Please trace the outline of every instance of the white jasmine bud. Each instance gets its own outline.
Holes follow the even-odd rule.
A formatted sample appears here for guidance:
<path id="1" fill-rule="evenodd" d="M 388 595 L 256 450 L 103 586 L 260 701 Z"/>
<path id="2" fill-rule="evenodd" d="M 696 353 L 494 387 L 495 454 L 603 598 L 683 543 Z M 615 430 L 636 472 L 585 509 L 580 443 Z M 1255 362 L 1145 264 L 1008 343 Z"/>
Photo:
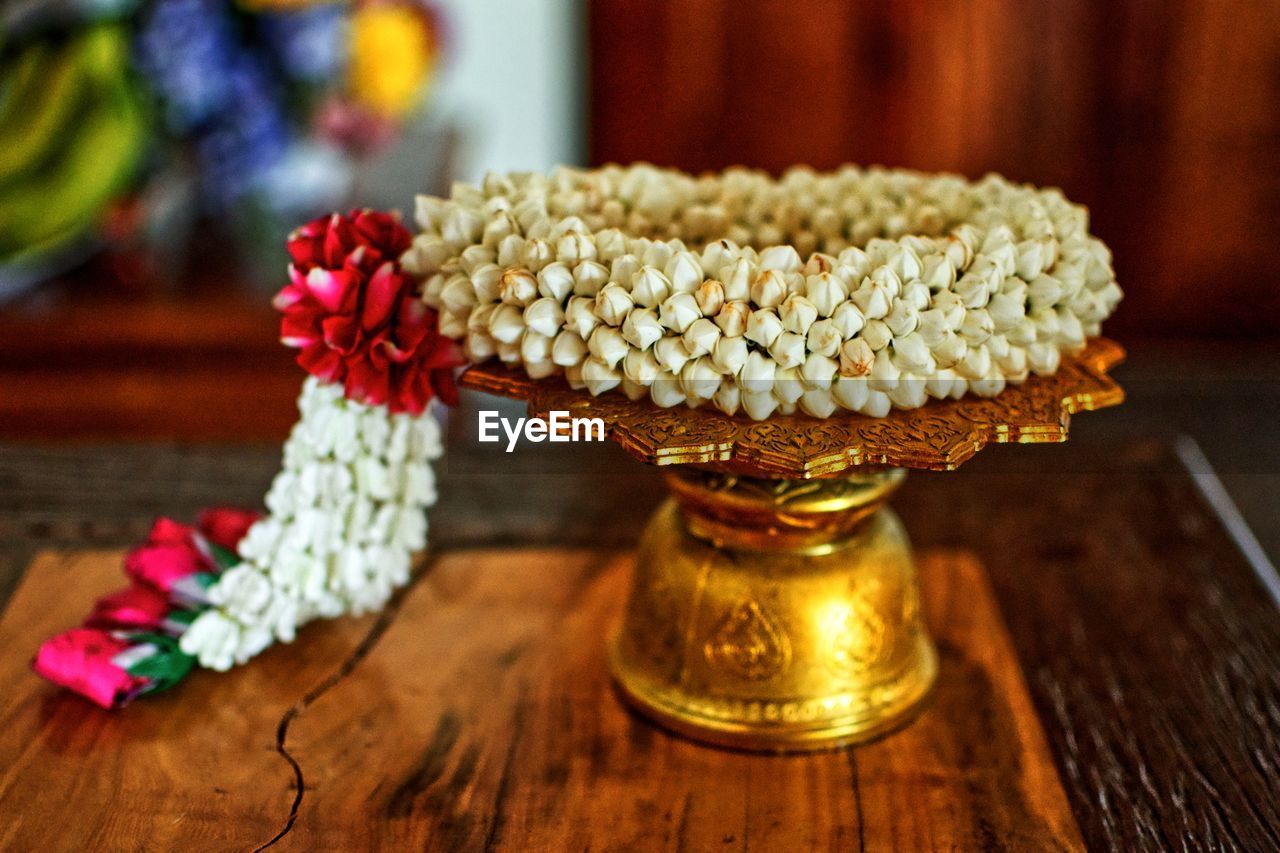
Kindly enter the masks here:
<path id="1" fill-rule="evenodd" d="M 596 248 L 594 242 L 584 234 L 575 231 L 564 234 L 556 243 L 556 253 L 557 259 L 571 266 L 583 261 L 595 259 L 596 255 Z"/>
<path id="2" fill-rule="evenodd" d="M 530 239 L 525 242 L 521 262 L 523 266 L 535 273 L 548 264 L 556 260 L 556 253 L 552 245 L 545 240 L 537 239 Z"/>
<path id="3" fill-rule="evenodd" d="M 718 390 L 721 380 L 720 374 L 714 367 L 709 358 L 701 357 L 687 362 L 682 369 L 680 375 L 680 383 L 688 398 L 692 401 L 711 399 Z"/>
<path id="4" fill-rule="evenodd" d="M 814 388 L 806 391 L 800 398 L 799 405 L 802 411 L 816 418 L 826 418 L 833 414 L 836 408 L 836 402 L 830 388 Z"/>
<path id="5" fill-rule="evenodd" d="M 469 361 L 473 363 L 480 363 L 490 358 L 496 354 L 496 342 L 485 330 L 468 330 L 464 343 L 464 353 Z"/>
<path id="6" fill-rule="evenodd" d="M 700 310 L 705 317 L 715 317 L 725 304 L 725 296 L 723 284 L 717 280 L 711 279 L 703 282 L 696 292 L 695 296 Z"/>
<path id="7" fill-rule="evenodd" d="M 654 241 L 647 245 L 641 257 L 644 264 L 659 269 L 664 269 L 673 256 L 674 251 L 666 242 Z"/>
<path id="8" fill-rule="evenodd" d="M 1015 327 L 1025 316 L 1024 303 L 1012 296 L 1003 292 L 997 294 L 991 298 L 986 311 L 992 323 L 992 331 L 1002 333 Z"/>
<path id="9" fill-rule="evenodd" d="M 576 295 L 593 296 L 609 281 L 609 270 L 602 264 L 596 261 L 583 261 L 573 268 L 573 291 Z"/>
<path id="10" fill-rule="evenodd" d="M 919 320 L 919 311 L 904 299 L 899 299 L 894 301 L 892 309 L 883 321 L 895 337 L 906 335 L 916 330 Z"/>
<path id="11" fill-rule="evenodd" d="M 589 337 L 592 330 L 601 322 L 595 311 L 596 298 L 581 296 L 575 296 L 570 298 L 566 306 L 566 324 L 584 340 Z"/>
<path id="12" fill-rule="evenodd" d="M 655 404 L 663 408 L 670 408 L 686 402 L 686 395 L 677 376 L 669 370 L 662 370 L 650 385 L 650 396 Z"/>
<path id="13" fill-rule="evenodd" d="M 711 353 L 721 334 L 720 329 L 712 321 L 705 318 L 700 318 L 689 324 L 682 337 L 686 347 L 692 357 L 697 357 Z"/>
<path id="14" fill-rule="evenodd" d="M 611 282 L 602 288 L 595 297 L 595 312 L 599 319 L 612 326 L 617 326 L 622 323 L 633 306 L 633 300 L 631 294 L 620 285 L 615 282 Z"/>
<path id="15" fill-rule="evenodd" d="M 622 336 L 631 344 L 641 350 L 648 348 L 665 335 L 665 331 L 659 322 L 656 313 L 649 309 L 633 309 L 628 314 L 622 326 Z"/>
<path id="16" fill-rule="evenodd" d="M 1055 278 L 1048 275 L 1037 275 L 1030 283 L 1027 289 L 1027 297 L 1032 309 L 1043 308 L 1052 306 L 1060 300 L 1064 294 L 1063 285 Z"/>
<path id="17" fill-rule="evenodd" d="M 518 268 L 504 270 L 499 281 L 499 294 L 502 302 L 510 305 L 523 307 L 528 305 L 537 297 L 538 285 L 536 278 L 526 270 Z"/>
<path id="18" fill-rule="evenodd" d="M 563 310 L 557 300 L 547 297 L 542 297 L 531 303 L 525 310 L 523 316 L 524 324 L 530 329 L 549 338 L 554 337 L 563 325 L 565 318 Z"/>
<path id="19" fill-rule="evenodd" d="M 810 388 L 816 388 L 829 389 L 830 385 L 838 370 L 838 364 L 834 359 L 815 353 L 809 353 L 800 369 L 801 376 Z"/>
<path id="20" fill-rule="evenodd" d="M 1041 376 L 1051 375 L 1057 371 L 1060 361 L 1060 353 L 1057 347 L 1051 344 L 1037 341 L 1026 348 L 1028 365 L 1033 372 Z"/>
<path id="21" fill-rule="evenodd" d="M 501 278 L 503 270 L 495 264 L 488 263 L 475 268 L 470 274 L 470 280 L 477 302 L 494 302 L 500 299 Z"/>
<path id="22" fill-rule="evenodd" d="M 520 344 L 518 340 L 510 343 L 495 340 L 496 344 L 497 357 L 505 364 L 516 365 L 520 364 L 522 359 L 520 349 Z"/>
<path id="23" fill-rule="evenodd" d="M 1005 376 L 1012 381 L 1021 381 L 1028 375 L 1027 352 L 1024 347 L 1010 347 L 1007 355 L 999 360 L 997 365 Z"/>
<path id="24" fill-rule="evenodd" d="M 844 340 L 853 337 L 860 332 L 865 325 L 865 318 L 860 309 L 852 301 L 846 301 L 838 306 L 832 316 L 832 322 Z"/>
<path id="25" fill-rule="evenodd" d="M 930 372 L 936 367 L 936 363 L 920 333 L 916 332 L 900 336 L 895 336 L 892 346 L 895 362 L 900 369 L 907 372 L 924 374 Z"/>
<path id="26" fill-rule="evenodd" d="M 939 368 L 951 368 L 955 366 L 965 357 L 967 346 L 964 340 L 952 331 L 948 330 L 941 341 L 931 346 L 930 350 Z"/>
<path id="27" fill-rule="evenodd" d="M 657 341 L 653 346 L 653 352 L 663 368 L 673 374 L 678 374 L 691 356 L 680 337 L 674 336 L 668 336 Z"/>
<path id="28" fill-rule="evenodd" d="M 588 349 L 592 356 L 610 367 L 616 367 L 628 351 L 628 345 L 619 330 L 613 327 L 601 325 L 597 327 L 592 333 L 588 342 Z"/>
<path id="29" fill-rule="evenodd" d="M 851 295 L 853 303 L 867 320 L 884 318 L 892 308 L 892 296 L 884 284 L 868 277 L 862 283 Z"/>
<path id="30" fill-rule="evenodd" d="M 985 345 L 969 346 L 963 358 L 955 367 L 958 374 L 963 377 L 970 380 L 981 379 L 989 373 L 991 366 L 990 355 Z"/>
<path id="31" fill-rule="evenodd" d="M 659 375 L 661 368 L 656 358 L 651 352 L 635 349 L 631 349 L 624 358 L 622 370 L 625 377 L 642 386 L 648 388 Z"/>
<path id="32" fill-rule="evenodd" d="M 686 251 L 681 251 L 673 255 L 666 265 L 664 270 L 673 293 L 690 293 L 695 291 L 703 281 L 703 273 L 701 265 L 695 255 Z"/>
<path id="33" fill-rule="evenodd" d="M 901 374 L 900 369 L 894 364 L 889 350 L 885 349 L 876 353 L 869 376 L 871 389 L 888 392 L 897 387 Z"/>
<path id="34" fill-rule="evenodd" d="M 952 289 L 956 280 L 956 269 L 948 256 L 944 254 L 933 254 L 925 258 L 921 278 L 931 292 L 937 292 Z"/>
<path id="35" fill-rule="evenodd" d="M 504 344 L 514 345 L 520 338 L 524 331 L 523 312 L 519 307 L 508 304 L 502 304 L 491 315 L 489 323 L 489 334 L 497 341 Z"/>
<path id="36" fill-rule="evenodd" d="M 834 399 L 840 406 L 850 411 L 858 411 L 865 405 L 869 389 L 869 382 L 864 378 L 855 378 L 842 375 L 838 375 L 832 385 L 831 392 Z"/>
<path id="37" fill-rule="evenodd" d="M 564 302 L 573 291 L 573 274 L 567 266 L 559 261 L 548 265 L 539 270 L 536 277 L 538 294 L 543 297 L 552 299 L 558 302 Z"/>
<path id="38" fill-rule="evenodd" d="M 581 369 L 581 378 L 587 390 L 594 396 L 598 396 L 618 386 L 622 377 L 620 371 L 595 357 L 591 357 L 584 362 Z"/>
<path id="39" fill-rule="evenodd" d="M 1056 312 L 1058 320 L 1058 330 L 1057 339 L 1059 343 L 1068 348 L 1073 350 L 1083 346 L 1085 342 L 1085 333 L 1080 319 L 1074 314 L 1064 308 L 1057 308 Z"/>
<path id="40" fill-rule="evenodd" d="M 731 266 L 720 269 L 720 278 L 724 284 L 726 301 L 745 301 L 751 298 L 751 286 L 755 279 L 755 271 L 750 261 L 742 257 Z"/>
<path id="41" fill-rule="evenodd" d="M 805 291 L 807 299 L 813 304 L 819 316 L 824 317 L 831 317 L 839 306 L 847 297 L 848 293 L 845 285 L 839 278 L 828 272 L 809 276 L 806 280 Z"/>
<path id="42" fill-rule="evenodd" d="M 941 311 L 945 318 L 947 326 L 952 329 L 958 329 L 963 322 L 966 309 L 960 297 L 955 292 L 945 292 L 935 295 L 933 302 L 934 309 Z"/>
<path id="43" fill-rule="evenodd" d="M 643 268 L 640 260 L 633 254 L 625 254 L 613 260 L 610 269 L 609 280 L 627 286 L 631 284 L 636 274 Z"/>
<path id="44" fill-rule="evenodd" d="M 715 318 L 715 322 L 726 336 L 740 336 L 745 333 L 751 312 L 748 302 L 742 301 L 733 301 L 725 303 Z"/>
<path id="45" fill-rule="evenodd" d="M 588 355 L 587 343 L 575 332 L 565 328 L 555 338 L 552 346 L 551 359 L 557 366 L 568 367 L 581 363 Z"/>
<path id="46" fill-rule="evenodd" d="M 522 262 L 525 244 L 525 238 L 518 234 L 512 234 L 503 238 L 498 245 L 496 264 L 504 268 L 518 265 Z"/>
<path id="47" fill-rule="evenodd" d="M 951 331 L 947 324 L 945 313 L 937 309 L 930 309 L 919 313 L 918 318 L 917 332 L 921 335 L 923 342 L 930 347 L 941 341 L 946 334 Z"/>
<path id="48" fill-rule="evenodd" d="M 794 367 L 780 368 L 776 372 L 773 388 L 774 394 L 781 405 L 793 405 L 797 403 L 804 393 L 806 389 L 798 370 Z"/>
<path id="49" fill-rule="evenodd" d="M 748 319 L 744 335 L 748 340 L 766 348 L 770 347 L 783 332 L 783 324 L 777 315 L 770 309 L 753 310 Z"/>
<path id="50" fill-rule="evenodd" d="M 815 322 L 809 329 L 806 339 L 807 350 L 832 358 L 837 357 L 843 340 L 834 320 L 824 319 Z"/>
<path id="51" fill-rule="evenodd" d="M 801 335 L 790 332 L 783 332 L 768 349 L 770 354 L 780 367 L 785 368 L 797 367 L 803 363 L 806 355 L 805 348 L 805 339 Z"/>
<path id="52" fill-rule="evenodd" d="M 731 382 L 722 382 L 713 398 L 713 402 L 717 409 L 727 415 L 732 416 L 736 414 L 741 405 L 741 390 L 737 385 Z"/>
<path id="53" fill-rule="evenodd" d="M 773 360 L 756 351 L 751 351 L 748 356 L 739 373 L 739 383 L 745 392 L 756 393 L 771 393 L 776 376 L 777 365 Z"/>
<path id="54" fill-rule="evenodd" d="M 626 237 L 623 232 L 616 227 L 612 227 L 596 233 L 597 259 L 601 262 L 607 264 L 628 252 Z"/>
<path id="55" fill-rule="evenodd" d="M 481 235 L 485 223 L 479 214 L 460 206 L 451 206 L 443 221 L 441 228 L 441 237 L 458 252 L 477 241 Z"/>
<path id="56" fill-rule="evenodd" d="M 775 270 L 764 270 L 751 286 L 750 295 L 752 302 L 756 305 L 763 308 L 773 308 L 779 306 L 786 297 L 788 290 L 785 278 L 782 273 Z"/>
<path id="57" fill-rule="evenodd" d="M 861 334 L 861 338 L 866 341 L 873 351 L 879 352 L 887 347 L 892 338 L 892 334 L 885 323 L 879 320 L 870 320 L 864 328 Z"/>
<path id="58" fill-rule="evenodd" d="M 894 272 L 901 281 L 919 278 L 923 271 L 923 267 L 920 258 L 909 247 L 899 246 L 891 251 L 886 261 L 886 266 Z"/>
<path id="59" fill-rule="evenodd" d="M 440 298 L 441 305 L 447 310 L 456 314 L 468 314 L 477 301 L 477 295 L 471 281 L 465 276 L 460 274 L 452 277 L 441 291 Z"/>
<path id="60" fill-rule="evenodd" d="M 498 303 L 484 303 L 476 306 L 472 309 L 468 317 L 467 324 L 468 331 L 488 333 L 489 325 L 492 315 L 500 306 Z"/>
<path id="61" fill-rule="evenodd" d="M 848 377 L 865 377 L 870 375 L 875 358 L 875 353 L 863 338 L 856 338 L 845 342 L 841 348 L 839 358 L 839 374 Z"/>
<path id="62" fill-rule="evenodd" d="M 552 339 L 535 331 L 527 329 L 521 339 L 520 346 L 521 358 L 530 377 L 536 379 L 545 377 L 554 372 L 555 364 L 551 361 Z"/>
<path id="63" fill-rule="evenodd" d="M 741 407 L 752 420 L 766 420 L 778 407 L 778 402 L 772 393 L 772 389 L 760 392 L 752 392 L 744 389 L 740 396 Z"/>
<path id="64" fill-rule="evenodd" d="M 739 336 L 731 337 L 721 336 L 715 343 L 712 353 L 712 362 L 721 373 L 732 376 L 736 376 L 745 364 L 748 357 L 748 348 L 745 338 Z"/>
<path id="65" fill-rule="evenodd" d="M 817 309 L 807 298 L 793 294 L 785 299 L 779 310 L 779 317 L 786 331 L 802 335 L 807 334 L 809 327 L 817 320 Z"/>
<path id="66" fill-rule="evenodd" d="M 867 398 L 860 410 L 861 413 L 874 418 L 880 418 L 886 416 L 892 408 L 891 398 L 884 392 L 871 389 L 869 381 L 864 380 L 868 386 Z"/>
<path id="67" fill-rule="evenodd" d="M 693 322 L 702 316 L 696 301 L 691 293 L 682 292 L 672 294 L 661 304 L 659 319 L 663 326 L 678 333 L 683 333 Z"/>
<path id="68" fill-rule="evenodd" d="M 722 239 L 708 243 L 704 248 L 700 259 L 700 263 L 705 275 L 712 278 L 716 277 L 724 266 L 736 263 L 738 248 L 730 241 Z"/>
<path id="69" fill-rule="evenodd" d="M 960 334 L 970 346 L 984 343 L 995 331 L 994 323 L 988 311 L 984 309 L 974 309 L 966 312 L 965 319 L 959 330 Z"/>
<path id="70" fill-rule="evenodd" d="M 1028 317 L 1035 324 L 1036 332 L 1036 340 L 1041 341 L 1053 341 L 1059 333 L 1059 325 L 1057 312 L 1051 308 L 1040 308 L 1029 312 Z"/>
<path id="71" fill-rule="evenodd" d="M 632 279 L 631 293 L 636 303 L 647 308 L 655 308 L 663 303 L 671 293 L 670 283 L 664 273 L 651 267 L 643 267 Z"/>
<path id="72" fill-rule="evenodd" d="M 803 262 L 795 248 L 789 245 L 770 246 L 760 253 L 760 265 L 763 270 L 775 270 L 783 272 L 797 272 L 802 268 Z"/>

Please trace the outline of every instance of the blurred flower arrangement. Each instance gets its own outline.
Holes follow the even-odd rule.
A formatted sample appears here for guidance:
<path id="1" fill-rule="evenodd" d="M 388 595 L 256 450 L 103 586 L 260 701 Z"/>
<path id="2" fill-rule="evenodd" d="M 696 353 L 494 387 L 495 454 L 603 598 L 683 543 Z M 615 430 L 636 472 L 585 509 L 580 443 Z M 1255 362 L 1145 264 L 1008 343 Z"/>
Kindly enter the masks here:
<path id="1" fill-rule="evenodd" d="M 52 3 L 27 0 L 0 11 L 0 297 L 4 270 L 38 271 L 61 255 L 94 247 L 105 232 L 114 242 L 127 242 L 157 219 L 202 215 L 244 235 L 260 234 L 275 247 L 286 231 L 262 223 L 291 222 L 345 202 L 356 166 L 384 153 L 420 114 L 439 65 L 443 43 L 440 15 L 424 0 L 56 0 Z M 175 201 L 171 185 L 184 188 Z"/>

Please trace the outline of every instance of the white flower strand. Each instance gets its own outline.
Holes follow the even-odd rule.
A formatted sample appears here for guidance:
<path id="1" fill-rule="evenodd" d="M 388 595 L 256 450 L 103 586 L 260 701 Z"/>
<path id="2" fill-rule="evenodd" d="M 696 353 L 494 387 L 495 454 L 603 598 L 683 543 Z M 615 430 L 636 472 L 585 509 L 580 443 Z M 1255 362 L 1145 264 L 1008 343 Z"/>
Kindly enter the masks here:
<path id="1" fill-rule="evenodd" d="M 424 299 L 440 311 L 442 332 L 463 341 L 468 358 L 519 364 L 535 379 L 563 372 L 570 384 L 597 395 L 616 388 L 664 406 L 705 404 L 758 419 L 799 409 L 822 418 L 841 408 L 873 416 L 922 405 L 931 397 L 991 396 L 1029 376 L 1055 373 L 1062 353 L 1078 351 L 1121 299 L 1106 246 L 1088 234 L 1088 213 L 1055 191 L 1014 184 L 994 175 L 973 183 L 953 175 L 849 167 L 823 174 L 797 167 L 778 180 L 742 168 L 704 177 L 641 165 L 537 174 L 488 175 L 480 187 L 456 184 L 449 199 L 419 197 L 417 219 L 421 231 L 401 263 L 424 281 Z"/>
<path id="2" fill-rule="evenodd" d="M 426 509 L 436 502 L 435 477 L 429 462 L 442 454 L 439 426 L 433 415 L 391 414 L 385 406 L 368 406 L 345 399 L 341 386 L 307 378 L 299 399 L 300 418 L 285 445 L 283 470 L 276 476 L 265 500 L 269 514 L 251 527 L 237 549 L 244 562 L 225 571 L 207 591 L 212 606 L 196 619 L 179 640 L 183 651 L 197 657 L 201 665 L 221 671 L 246 661 L 275 641 L 292 642 L 297 628 L 314 618 L 363 613 L 383 607 L 394 590 L 409 580 L 412 554 L 426 546 Z"/>

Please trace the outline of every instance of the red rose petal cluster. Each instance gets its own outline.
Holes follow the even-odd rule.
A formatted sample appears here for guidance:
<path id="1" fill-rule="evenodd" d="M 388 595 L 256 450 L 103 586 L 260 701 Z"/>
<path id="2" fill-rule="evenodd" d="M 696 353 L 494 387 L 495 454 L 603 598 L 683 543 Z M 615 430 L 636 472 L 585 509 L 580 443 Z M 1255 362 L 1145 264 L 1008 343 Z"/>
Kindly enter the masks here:
<path id="1" fill-rule="evenodd" d="M 301 226 L 290 235 L 287 245 L 292 262 L 289 269 L 290 283 L 277 295 L 274 304 L 283 314 L 281 341 L 300 350 L 297 361 L 306 371 L 327 382 L 342 383 L 347 398 L 366 404 L 386 404 L 392 412 L 420 414 L 435 396 L 452 405 L 458 401 L 452 369 L 466 362 L 455 342 L 439 334 L 437 313 L 422 302 L 417 281 L 401 269 L 398 258 L 410 247 L 411 235 L 393 214 L 355 209 L 345 216 L 336 213 Z"/>

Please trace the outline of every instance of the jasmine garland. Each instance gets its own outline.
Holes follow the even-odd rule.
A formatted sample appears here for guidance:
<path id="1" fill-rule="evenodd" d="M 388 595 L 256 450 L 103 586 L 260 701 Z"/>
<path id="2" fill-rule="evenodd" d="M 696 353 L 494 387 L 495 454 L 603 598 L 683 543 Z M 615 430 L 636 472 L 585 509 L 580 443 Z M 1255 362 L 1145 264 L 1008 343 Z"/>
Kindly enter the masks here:
<path id="1" fill-rule="evenodd" d="M 648 396 L 659 406 L 712 404 L 729 415 L 742 411 L 754 420 L 797 410 L 825 418 L 841 408 L 875 416 L 924 404 L 929 397 L 990 396 L 1032 374 L 1054 374 L 1062 352 L 1079 350 L 1121 299 L 1106 246 L 1088 234 L 1088 214 L 1055 191 L 1012 184 L 995 175 L 972 184 L 956 176 L 848 167 L 826 174 L 795 168 L 778 180 L 741 168 L 703 177 L 641 165 L 537 174 L 488 175 L 480 187 L 456 184 L 448 200 L 420 196 L 416 215 L 420 232 L 400 261 L 422 280 L 425 302 L 440 311 L 440 333 L 462 342 L 470 362 L 496 358 L 522 367 L 533 379 L 562 373 L 571 386 L 599 394 L 617 388 L 635 399 Z"/>

